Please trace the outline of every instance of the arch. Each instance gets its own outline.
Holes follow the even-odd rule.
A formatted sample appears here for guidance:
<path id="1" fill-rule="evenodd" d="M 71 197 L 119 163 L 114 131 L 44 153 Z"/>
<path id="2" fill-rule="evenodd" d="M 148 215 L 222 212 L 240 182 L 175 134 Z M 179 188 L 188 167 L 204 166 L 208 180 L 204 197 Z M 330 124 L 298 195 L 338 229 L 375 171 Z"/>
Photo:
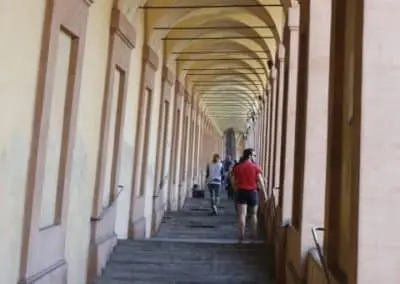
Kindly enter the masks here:
<path id="1" fill-rule="evenodd" d="M 269 75 L 268 61 L 274 61 L 276 52 L 281 41 L 285 12 L 293 0 L 227 0 L 218 2 L 214 0 L 203 0 L 200 5 L 192 0 L 118 0 L 125 9 L 136 9 L 141 5 L 148 5 L 145 11 L 146 41 L 155 51 L 163 49 L 164 59 L 164 64 L 172 70 L 177 70 L 177 78 L 183 82 L 193 101 L 198 101 L 207 108 L 210 119 L 214 119 L 221 128 L 229 124 L 225 119 L 220 119 L 212 113 L 225 113 L 233 123 L 237 123 L 231 127 L 237 128 L 246 124 L 246 116 L 234 118 L 236 114 L 246 114 L 250 111 L 256 112 L 259 107 L 259 98 L 265 96 Z M 284 7 L 249 7 L 244 5 L 263 5 L 281 3 Z M 151 9 L 157 7 L 186 6 L 180 9 Z M 236 7 L 224 8 L 211 8 L 206 6 L 214 6 L 219 4 L 225 6 L 230 4 Z M 232 95 L 225 103 L 224 90 Z M 214 105 L 211 101 L 220 99 L 222 103 Z M 187 6 L 196 6 L 199 8 L 191 9 Z M 215 93 L 207 97 L 206 93 Z"/>

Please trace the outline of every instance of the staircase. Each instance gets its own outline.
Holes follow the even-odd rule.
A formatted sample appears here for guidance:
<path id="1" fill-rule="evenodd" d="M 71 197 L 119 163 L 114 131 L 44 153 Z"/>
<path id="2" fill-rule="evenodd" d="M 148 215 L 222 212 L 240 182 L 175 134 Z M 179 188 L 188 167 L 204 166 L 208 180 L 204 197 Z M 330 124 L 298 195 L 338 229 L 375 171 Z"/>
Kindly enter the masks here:
<path id="1" fill-rule="evenodd" d="M 236 240 L 237 235 L 236 222 L 233 204 L 229 199 L 221 202 L 220 214 L 216 216 L 209 216 L 209 204 L 207 199 L 191 199 L 186 202 L 184 209 L 180 212 L 170 213 L 165 216 L 158 235 L 150 240 L 125 240 L 119 242 L 101 278 L 95 284 L 122 284 L 135 283 L 140 284 L 233 284 L 269 284 L 274 282 L 271 276 L 273 270 L 272 255 L 262 242 L 238 244 Z"/>

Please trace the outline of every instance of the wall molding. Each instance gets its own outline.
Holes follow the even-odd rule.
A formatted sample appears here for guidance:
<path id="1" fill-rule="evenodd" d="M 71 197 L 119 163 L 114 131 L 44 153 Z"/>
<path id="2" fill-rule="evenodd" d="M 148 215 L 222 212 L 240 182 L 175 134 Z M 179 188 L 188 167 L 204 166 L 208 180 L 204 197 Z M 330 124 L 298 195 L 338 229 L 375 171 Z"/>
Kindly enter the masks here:
<path id="1" fill-rule="evenodd" d="M 156 52 L 148 45 L 144 45 L 143 52 L 143 61 L 147 63 L 151 66 L 154 71 L 158 70 L 159 66 L 159 58 Z"/>
<path id="2" fill-rule="evenodd" d="M 136 32 L 134 28 L 124 14 L 119 10 L 115 8 L 113 8 L 111 18 L 111 28 L 112 32 L 115 32 L 128 47 L 132 49 L 135 47 L 136 43 Z"/>
<path id="3" fill-rule="evenodd" d="M 45 19 L 43 26 L 40 61 L 38 72 L 35 106 L 32 128 L 32 134 L 25 202 L 24 216 L 19 273 L 19 283 L 33 283 L 38 284 L 51 282 L 55 284 L 66 283 L 67 269 L 65 258 L 65 245 L 70 183 L 72 168 L 79 99 L 88 14 L 91 1 L 73 0 L 55 0 L 47 1 Z M 58 49 L 58 40 L 62 28 L 65 34 L 71 37 L 71 43 L 67 84 L 63 120 L 63 130 L 61 135 L 59 168 L 56 174 L 58 178 L 57 185 L 56 210 L 53 224 L 43 228 L 41 224 L 41 207 L 48 205 L 42 203 L 45 176 L 46 172 L 45 163 L 49 138 L 49 121 L 51 117 L 51 103 L 54 87 Z"/>

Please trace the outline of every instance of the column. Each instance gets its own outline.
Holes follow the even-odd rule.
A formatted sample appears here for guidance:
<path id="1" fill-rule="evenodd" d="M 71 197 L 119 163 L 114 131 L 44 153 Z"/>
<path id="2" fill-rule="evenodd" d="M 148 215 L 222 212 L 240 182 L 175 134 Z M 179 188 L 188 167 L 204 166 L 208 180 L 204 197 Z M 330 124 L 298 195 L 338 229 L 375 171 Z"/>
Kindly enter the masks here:
<path id="1" fill-rule="evenodd" d="M 351 54 L 356 68 L 361 69 L 354 79 L 356 83 L 354 87 L 355 98 L 352 104 L 354 119 L 354 123 L 360 127 L 359 179 L 358 200 L 352 205 L 353 211 L 358 207 L 358 230 L 354 233 L 358 238 L 356 245 L 357 249 L 357 267 L 353 270 L 357 271 L 357 282 L 349 282 L 361 284 L 384 283 L 395 283 L 399 282 L 400 230 L 397 225 L 396 217 L 399 212 L 400 197 L 399 192 L 399 173 L 398 168 L 400 160 L 400 127 L 399 123 L 386 124 L 390 121 L 397 122 L 398 115 L 400 80 L 400 57 L 395 56 L 400 48 L 400 43 L 396 27 L 400 24 L 398 13 L 400 9 L 400 2 L 395 0 L 385 1 L 364 0 L 362 5 L 358 0 L 352 8 L 355 15 L 363 20 L 363 25 L 356 23 L 356 46 Z M 361 98 L 357 100 L 357 93 L 361 93 Z M 361 114 L 356 110 L 360 104 Z M 361 117 L 357 123 L 357 115 Z M 360 54 L 364 55 L 361 60 Z"/>
<path id="2" fill-rule="evenodd" d="M 288 68 L 287 87 L 285 96 L 287 97 L 286 123 L 285 132 L 286 132 L 284 146 L 285 144 L 284 176 L 283 184 L 281 190 L 282 200 L 280 205 L 282 209 L 282 220 L 291 220 L 292 209 L 293 191 L 292 192 L 293 184 L 294 152 L 295 136 L 296 109 L 297 103 L 297 84 L 298 74 L 299 35 L 300 9 L 299 4 L 295 4 L 297 5 L 289 8 L 288 17 L 289 40 L 287 48 Z"/>
<path id="3" fill-rule="evenodd" d="M 292 249 L 287 257 L 294 267 L 291 274 L 293 279 L 293 271 L 297 272 L 295 278 L 304 276 L 302 262 L 305 258 L 308 251 L 315 246 L 312 236 L 311 229 L 315 226 L 320 226 L 324 224 L 324 214 L 326 174 L 328 106 L 329 84 L 330 48 L 331 34 L 331 0 L 302 0 L 300 24 L 301 35 L 300 46 L 300 63 L 298 93 L 299 98 L 297 105 L 295 147 L 295 167 L 293 187 L 293 226 L 288 232 L 288 247 Z"/>
<path id="4" fill-rule="evenodd" d="M 271 140 L 270 142 L 271 136 L 271 123 L 272 119 L 271 115 L 271 111 L 272 105 L 271 107 L 272 98 L 271 91 L 271 87 L 269 84 L 268 88 L 269 88 L 268 91 L 266 101 L 266 109 L 267 121 L 266 142 L 266 154 L 265 152 L 266 158 L 266 164 L 264 169 L 265 175 L 266 179 L 267 177 L 267 182 L 266 186 L 268 187 L 269 181 L 269 173 L 270 153 L 270 148 Z M 271 78 L 269 83 L 270 85 L 272 83 Z"/>
<path id="5" fill-rule="evenodd" d="M 261 154 L 263 150 L 262 143 L 262 133 L 263 121 L 263 117 L 261 109 L 260 108 L 260 112 L 258 116 L 259 125 L 258 128 L 259 128 L 258 133 L 258 138 L 257 136 L 258 142 L 257 158 L 257 162 L 260 166 L 261 164 Z"/>
<path id="6" fill-rule="evenodd" d="M 264 169 L 266 164 L 266 154 L 265 156 L 266 148 L 266 140 L 267 122 L 267 117 L 265 101 L 265 97 L 264 96 L 262 103 L 262 109 L 263 121 L 262 140 L 262 155 L 261 160 L 262 158 L 262 164 L 261 162 L 262 169 Z"/>
<path id="7" fill-rule="evenodd" d="M 263 165 L 262 153 L 265 151 L 264 143 L 265 137 L 264 139 L 265 123 L 265 119 L 264 106 L 261 100 L 260 102 L 260 115 L 261 119 L 260 136 L 260 153 L 258 158 L 261 166 Z"/>
<path id="8" fill-rule="evenodd" d="M 281 165 L 282 143 L 282 131 L 283 117 L 284 91 L 285 69 L 285 47 L 281 43 L 278 50 L 279 70 L 278 78 L 277 105 L 277 121 L 276 132 L 275 163 L 274 168 L 275 166 L 275 175 L 274 179 L 273 190 L 279 190 L 281 187 Z M 280 192 L 276 192 L 277 195 Z"/>
<path id="9" fill-rule="evenodd" d="M 268 122 L 269 124 L 268 113 L 268 97 L 267 95 L 264 99 L 263 104 L 264 104 L 263 111 L 265 119 L 264 126 L 264 131 L 263 133 L 264 137 L 263 148 L 264 146 L 263 157 L 263 166 L 264 176 L 266 176 L 267 160 L 268 141 L 268 135 L 269 127 Z"/>
<path id="10" fill-rule="evenodd" d="M 190 198 L 191 196 L 191 187 L 193 186 L 195 175 L 195 156 L 196 150 L 195 152 L 196 146 L 196 131 L 197 127 L 196 126 L 198 111 L 197 105 L 196 101 L 192 100 L 191 118 L 190 121 L 190 136 L 188 140 L 189 142 L 188 146 L 189 156 L 188 175 L 187 188 Z"/>
<path id="11" fill-rule="evenodd" d="M 277 88 L 277 71 L 274 66 L 271 71 L 271 76 L 270 80 L 271 84 L 271 88 L 269 102 L 269 130 L 268 153 L 268 171 L 267 169 L 268 177 L 268 190 L 271 191 L 273 185 L 274 179 L 274 152 L 276 132 L 275 133 L 276 125 L 276 110 Z"/>
<path id="12" fill-rule="evenodd" d="M 172 157 L 170 161 L 170 167 L 171 177 L 169 180 L 169 191 L 168 206 L 169 210 L 174 211 L 178 209 L 178 192 L 180 178 L 181 158 L 182 153 L 181 149 L 183 144 L 183 136 L 184 98 L 184 94 L 182 85 L 178 79 L 175 82 L 174 103 L 173 126 L 172 149 Z"/>
<path id="13" fill-rule="evenodd" d="M 198 110 L 196 118 L 196 134 L 195 153 L 194 163 L 195 167 L 194 172 L 195 180 L 195 184 L 199 184 L 199 158 L 201 146 L 201 137 L 202 133 L 201 124 L 202 111 L 200 107 L 201 106 L 198 106 Z"/>
<path id="14" fill-rule="evenodd" d="M 185 198 L 186 198 L 187 188 L 188 177 L 189 153 L 190 131 L 191 127 L 191 114 L 192 116 L 191 105 L 189 99 L 189 94 L 185 91 L 185 97 L 184 110 L 185 108 L 183 119 L 183 126 L 182 147 L 180 148 L 181 154 L 181 168 L 179 182 L 179 191 L 178 208 L 182 208 Z"/>

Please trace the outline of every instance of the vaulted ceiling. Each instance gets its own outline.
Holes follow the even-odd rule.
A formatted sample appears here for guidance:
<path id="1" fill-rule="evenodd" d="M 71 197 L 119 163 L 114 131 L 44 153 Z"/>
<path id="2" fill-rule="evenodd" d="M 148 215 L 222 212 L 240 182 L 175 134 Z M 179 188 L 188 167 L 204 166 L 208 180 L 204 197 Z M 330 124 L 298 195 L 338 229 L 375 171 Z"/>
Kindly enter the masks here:
<path id="1" fill-rule="evenodd" d="M 266 93 L 269 73 L 268 60 L 273 60 L 281 38 L 285 12 L 289 0 L 180 0 L 176 1 L 168 0 L 149 0 L 147 1 L 135 1 L 136 8 L 140 8 L 145 10 L 148 40 L 151 45 L 164 44 L 167 65 L 171 65 L 176 62 L 178 74 L 186 83 L 194 97 L 200 104 L 204 106 L 209 117 L 222 132 L 227 128 L 244 129 L 249 118 L 258 112 Z M 125 5 L 132 5 L 132 1 L 124 0 Z"/>

